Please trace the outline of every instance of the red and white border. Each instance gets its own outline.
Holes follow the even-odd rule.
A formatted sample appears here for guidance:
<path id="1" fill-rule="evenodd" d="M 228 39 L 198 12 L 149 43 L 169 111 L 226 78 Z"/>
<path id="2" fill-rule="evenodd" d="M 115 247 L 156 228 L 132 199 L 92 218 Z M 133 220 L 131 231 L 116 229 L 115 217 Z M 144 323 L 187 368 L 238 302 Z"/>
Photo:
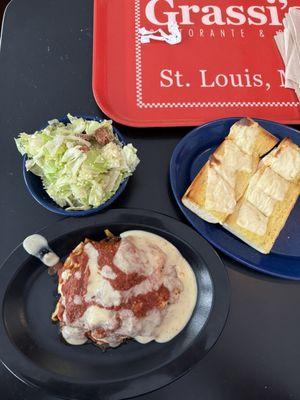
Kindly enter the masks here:
<path id="1" fill-rule="evenodd" d="M 143 101 L 143 93 L 142 70 L 142 43 L 141 45 L 139 30 L 141 26 L 141 13 L 140 0 L 135 0 L 135 44 L 136 78 L 136 101 L 139 108 L 202 108 L 206 108 L 215 107 L 213 108 L 232 107 L 300 107 L 300 102 L 286 102 L 282 101 L 264 102 L 215 102 L 153 102 L 151 103 Z"/>

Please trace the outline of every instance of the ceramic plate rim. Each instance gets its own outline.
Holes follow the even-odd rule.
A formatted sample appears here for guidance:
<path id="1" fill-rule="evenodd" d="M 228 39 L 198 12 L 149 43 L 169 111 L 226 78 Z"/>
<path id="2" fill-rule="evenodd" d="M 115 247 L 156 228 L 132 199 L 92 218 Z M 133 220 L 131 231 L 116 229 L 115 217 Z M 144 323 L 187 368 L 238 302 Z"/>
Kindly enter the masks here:
<path id="1" fill-rule="evenodd" d="M 197 254 L 206 262 L 206 266 L 211 276 L 216 294 L 220 294 L 215 297 L 210 314 L 213 313 L 215 320 L 208 318 L 202 329 L 209 329 L 214 331 L 207 340 L 204 356 L 215 345 L 225 326 L 229 311 L 230 303 L 230 285 L 227 271 L 222 261 L 211 245 L 196 233 L 192 228 L 180 221 L 167 215 L 148 210 L 130 208 L 132 209 L 113 209 L 99 215 L 94 215 L 79 219 L 73 218 L 63 218 L 48 226 L 43 228 L 40 232 L 50 233 L 48 237 L 50 242 L 62 235 L 66 234 L 65 230 L 59 231 L 63 222 L 67 225 L 66 231 L 73 231 L 82 229 L 92 226 L 103 225 L 103 218 L 105 224 L 113 220 L 116 225 L 118 218 L 118 223 L 138 225 L 134 218 L 146 218 L 140 225 L 150 226 L 149 221 L 156 217 L 156 225 L 153 221 L 153 227 L 177 236 L 180 241 L 188 243 Z M 52 394 L 68 398 L 68 395 L 63 395 L 47 388 L 45 382 L 45 370 L 28 360 L 24 354 L 19 352 L 14 346 L 6 332 L 4 324 L 0 324 L 0 350 L 2 363 L 11 373 L 23 382 L 31 386 L 42 388 Z M 123 390 L 127 392 L 120 396 L 116 393 L 107 396 L 102 393 L 104 399 L 122 399 L 147 393 L 163 387 L 178 379 L 191 370 L 202 357 L 187 362 L 187 357 L 191 358 L 189 352 L 193 349 L 188 347 L 180 357 L 184 356 L 184 370 L 171 377 L 170 367 L 174 368 L 177 360 L 176 358 L 166 365 L 163 364 L 155 370 L 158 377 L 164 368 L 167 376 L 165 382 L 161 385 L 161 378 L 156 378 L 152 371 L 141 378 L 151 377 L 150 388 L 137 392 L 130 387 Z M 16 272 L 20 270 L 28 258 L 20 244 L 8 257 L 3 263 L 0 268 L 3 277 L 0 286 L 1 319 L 3 319 L 3 310 L 5 295 L 8 287 L 13 280 Z M 41 380 L 42 385 L 37 385 L 36 380 L 32 378 L 32 374 L 27 374 L 31 367 L 33 372 L 44 371 Z M 19 256 L 24 253 L 14 270 L 7 268 L 15 255 Z M 65 382 L 60 376 L 47 372 L 59 387 Z M 201 245 L 201 252 L 195 246 L 195 242 Z M 91 386 L 91 390 L 96 388 L 95 381 Z M 132 379 L 137 384 L 140 377 Z M 162 220 L 170 226 L 161 225 Z M 16 360 L 21 361 L 16 369 Z M 67 384 L 72 383 L 72 379 L 67 379 Z M 172 234 L 171 226 L 176 231 Z M 7 362 L 12 356 L 12 363 Z M 48 385 L 53 389 L 53 383 Z M 112 385 L 109 383 L 102 386 Z M 84 395 L 78 398 L 85 398 Z"/>

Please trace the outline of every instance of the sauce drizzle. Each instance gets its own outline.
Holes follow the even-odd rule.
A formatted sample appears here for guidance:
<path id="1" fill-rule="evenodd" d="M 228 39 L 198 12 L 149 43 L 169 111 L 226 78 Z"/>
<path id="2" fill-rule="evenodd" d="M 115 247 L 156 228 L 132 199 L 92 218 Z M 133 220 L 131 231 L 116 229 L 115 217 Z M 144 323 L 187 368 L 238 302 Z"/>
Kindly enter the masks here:
<path id="1" fill-rule="evenodd" d="M 48 244 L 47 240 L 42 236 L 38 234 L 34 234 L 27 237 L 23 242 L 23 246 L 26 252 L 40 259 L 45 266 L 52 267 L 59 263 L 60 259 L 51 249 Z"/>

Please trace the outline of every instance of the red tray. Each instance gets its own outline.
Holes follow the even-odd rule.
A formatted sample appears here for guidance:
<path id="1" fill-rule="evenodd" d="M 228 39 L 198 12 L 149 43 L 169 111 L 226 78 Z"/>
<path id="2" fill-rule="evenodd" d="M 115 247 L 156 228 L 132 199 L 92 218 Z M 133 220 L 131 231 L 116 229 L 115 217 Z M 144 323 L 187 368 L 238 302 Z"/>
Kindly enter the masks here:
<path id="1" fill-rule="evenodd" d="M 111 118 L 126 125 L 147 127 L 156 126 L 198 125 L 209 120 L 230 116 L 249 116 L 274 120 L 283 123 L 300 124 L 300 104 L 293 90 L 282 87 L 282 80 L 280 72 L 284 67 L 273 37 L 276 32 L 282 28 L 281 21 L 289 6 L 297 6 L 298 0 L 281 0 L 266 0 L 237 2 L 224 0 L 205 1 L 191 0 L 94 0 L 94 34 L 93 89 L 95 98 L 100 108 Z M 182 31 L 182 42 L 176 45 L 153 41 L 147 44 L 140 43 L 139 28 L 158 29 L 157 25 L 150 21 L 154 14 L 158 22 L 165 22 L 169 12 L 176 12 L 176 18 Z M 194 6 L 189 17 L 186 6 Z M 146 14 L 147 5 L 150 13 L 148 18 Z M 208 17 L 207 13 L 213 11 L 214 15 Z M 159 26 L 166 31 L 167 26 Z"/>

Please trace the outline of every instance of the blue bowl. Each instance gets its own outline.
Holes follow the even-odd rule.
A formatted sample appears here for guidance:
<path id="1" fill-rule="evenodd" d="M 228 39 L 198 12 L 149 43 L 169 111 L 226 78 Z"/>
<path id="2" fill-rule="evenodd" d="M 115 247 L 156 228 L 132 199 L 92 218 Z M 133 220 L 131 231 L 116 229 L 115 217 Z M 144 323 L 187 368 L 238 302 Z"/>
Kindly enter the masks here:
<path id="1" fill-rule="evenodd" d="M 27 158 L 25 155 L 23 158 L 23 175 L 27 189 L 34 199 L 41 205 L 48 210 L 57 214 L 73 217 L 79 217 L 88 215 L 96 213 L 102 210 L 107 207 L 115 201 L 121 194 L 124 190 L 127 184 L 129 178 L 127 178 L 123 181 L 114 195 L 104 203 L 98 207 L 85 210 L 77 211 L 67 210 L 61 207 L 54 202 L 48 195 L 43 186 L 41 178 L 35 175 L 31 172 L 27 172 L 25 165 Z M 114 132 L 122 144 L 125 145 L 126 143 L 124 139 L 117 129 L 114 126 Z M 81 117 L 87 120 L 93 120 L 101 122 L 103 120 L 97 117 L 85 116 Z M 69 122 L 69 120 L 67 117 L 59 118 L 59 121 L 65 124 Z"/>

